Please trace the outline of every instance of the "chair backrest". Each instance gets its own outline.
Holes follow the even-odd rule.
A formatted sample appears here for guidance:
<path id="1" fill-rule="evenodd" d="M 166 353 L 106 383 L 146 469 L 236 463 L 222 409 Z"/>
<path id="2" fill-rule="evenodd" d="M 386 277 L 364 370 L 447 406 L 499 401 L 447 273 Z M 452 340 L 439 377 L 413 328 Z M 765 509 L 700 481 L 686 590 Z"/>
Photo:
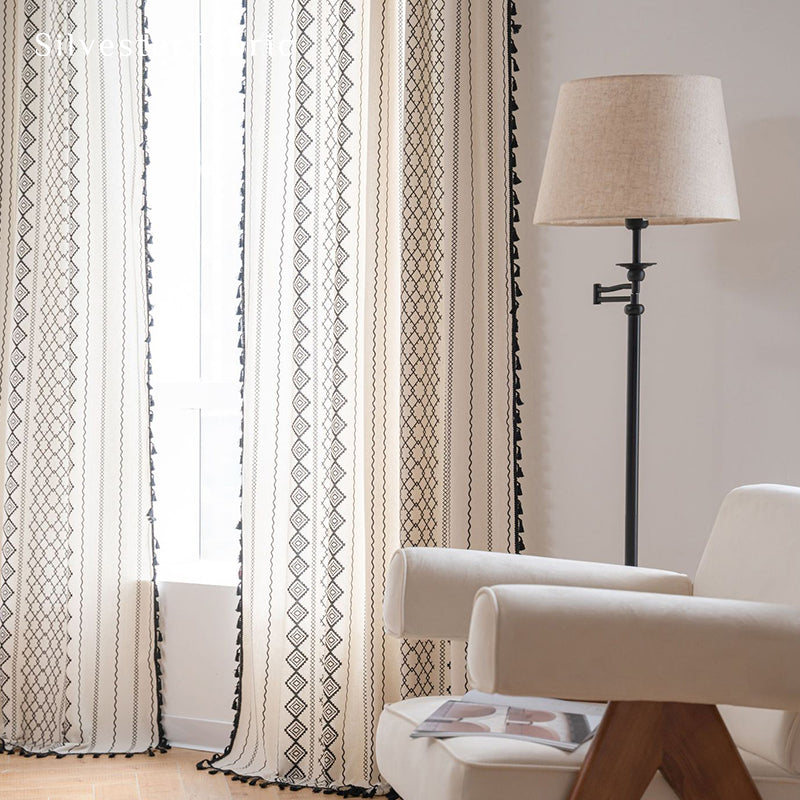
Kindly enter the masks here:
<path id="1" fill-rule="evenodd" d="M 695 595 L 797 605 L 800 615 L 800 488 L 765 484 L 736 488 L 723 501 L 695 578 L 694 591 Z M 800 715 L 792 712 L 737 707 L 721 709 L 733 738 L 739 746 L 794 772 L 800 772 Z"/>
<path id="2" fill-rule="evenodd" d="M 765 484 L 736 488 L 724 499 L 702 558 L 694 582 L 695 595 L 800 605 L 800 488 Z"/>

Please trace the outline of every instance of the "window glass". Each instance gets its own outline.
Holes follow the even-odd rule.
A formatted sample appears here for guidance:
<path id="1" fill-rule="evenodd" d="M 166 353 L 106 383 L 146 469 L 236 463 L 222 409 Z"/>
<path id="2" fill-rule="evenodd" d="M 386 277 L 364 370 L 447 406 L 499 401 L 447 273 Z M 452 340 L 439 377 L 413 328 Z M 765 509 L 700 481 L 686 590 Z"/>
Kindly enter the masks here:
<path id="1" fill-rule="evenodd" d="M 240 405 L 237 295 L 240 266 L 239 234 L 242 154 L 242 79 L 241 0 L 172 0 L 147 4 L 150 37 L 148 143 L 149 147 L 148 194 L 153 242 L 152 300 L 154 323 L 151 336 L 156 495 L 155 512 L 160 564 L 200 560 L 234 561 L 238 558 Z"/>

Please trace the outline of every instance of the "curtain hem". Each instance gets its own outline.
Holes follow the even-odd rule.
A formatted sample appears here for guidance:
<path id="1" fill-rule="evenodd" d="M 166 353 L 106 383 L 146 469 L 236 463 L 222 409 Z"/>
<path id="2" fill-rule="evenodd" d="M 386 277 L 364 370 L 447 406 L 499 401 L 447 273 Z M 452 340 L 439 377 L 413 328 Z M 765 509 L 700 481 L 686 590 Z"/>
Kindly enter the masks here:
<path id="1" fill-rule="evenodd" d="M 223 757 L 218 755 L 209 759 L 205 759 L 197 763 L 197 770 L 208 771 L 209 775 L 222 774 L 236 781 L 261 788 L 278 787 L 282 790 L 298 791 L 302 789 L 318 793 L 343 797 L 365 797 L 370 798 L 378 796 L 386 797 L 390 800 L 403 800 L 392 788 L 385 784 L 375 786 L 365 787 L 346 785 L 339 787 L 322 787 L 303 784 L 296 784 L 278 780 L 271 780 L 256 776 L 246 776 L 229 769 L 224 769 L 214 766 L 214 760 Z"/>
<path id="2" fill-rule="evenodd" d="M 131 758 L 135 755 L 147 755 L 154 758 L 158 754 L 166 753 L 171 748 L 165 739 L 156 746 L 138 751 L 110 751 L 98 753 L 86 752 L 77 753 L 71 752 L 63 753 L 53 749 L 45 751 L 32 751 L 18 745 L 9 744 L 0 739 L 0 754 L 18 756 L 26 758 L 35 758 L 54 757 L 58 759 L 67 757 L 86 758 L 99 758 L 103 757 L 112 758 L 118 757 Z"/>

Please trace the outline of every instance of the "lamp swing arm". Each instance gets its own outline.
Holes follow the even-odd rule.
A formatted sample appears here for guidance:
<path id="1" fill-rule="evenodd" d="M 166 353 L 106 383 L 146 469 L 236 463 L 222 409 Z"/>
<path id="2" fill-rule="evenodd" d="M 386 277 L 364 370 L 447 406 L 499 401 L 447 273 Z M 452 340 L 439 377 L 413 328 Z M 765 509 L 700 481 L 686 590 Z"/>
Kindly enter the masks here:
<path id="1" fill-rule="evenodd" d="M 593 284 L 593 304 L 598 305 L 605 303 L 629 303 L 637 309 L 629 311 L 626 307 L 626 314 L 643 314 L 644 308 L 638 301 L 641 280 L 644 280 L 644 271 L 647 267 L 654 266 L 656 262 L 641 262 L 641 231 L 648 226 L 648 221 L 643 219 L 626 219 L 625 226 L 632 231 L 633 239 L 633 250 L 631 262 L 616 264 L 619 266 L 628 269 L 627 279 L 631 282 L 604 286 L 599 283 Z M 625 295 L 603 296 L 623 291 L 630 294 Z"/>
<path id="2" fill-rule="evenodd" d="M 599 283 L 595 283 L 593 289 L 593 303 L 597 305 L 605 303 L 620 302 L 630 302 L 630 297 L 621 295 L 605 297 L 601 296 L 607 293 L 612 293 L 622 291 L 631 291 L 632 285 L 629 283 L 616 284 L 611 286 L 603 286 Z"/>

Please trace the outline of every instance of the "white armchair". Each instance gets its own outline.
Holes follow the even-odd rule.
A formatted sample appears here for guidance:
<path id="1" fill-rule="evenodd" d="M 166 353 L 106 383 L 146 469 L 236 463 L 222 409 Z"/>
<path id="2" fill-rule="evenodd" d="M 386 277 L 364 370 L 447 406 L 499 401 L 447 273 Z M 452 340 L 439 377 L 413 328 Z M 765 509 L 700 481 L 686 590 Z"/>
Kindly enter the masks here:
<path id="1" fill-rule="evenodd" d="M 693 584 L 687 576 L 663 571 L 523 556 L 427 548 L 399 550 L 390 564 L 384 614 L 386 631 L 395 637 L 469 640 L 468 673 L 472 687 L 489 692 L 612 701 L 596 738 L 571 754 L 528 742 L 488 738 L 410 739 L 409 732 L 443 701 L 440 697 L 410 699 L 387 706 L 380 718 L 377 736 L 378 765 L 384 777 L 405 800 L 637 800 L 753 800 L 800 800 L 800 488 L 762 485 L 734 489 L 722 506 Z"/>

